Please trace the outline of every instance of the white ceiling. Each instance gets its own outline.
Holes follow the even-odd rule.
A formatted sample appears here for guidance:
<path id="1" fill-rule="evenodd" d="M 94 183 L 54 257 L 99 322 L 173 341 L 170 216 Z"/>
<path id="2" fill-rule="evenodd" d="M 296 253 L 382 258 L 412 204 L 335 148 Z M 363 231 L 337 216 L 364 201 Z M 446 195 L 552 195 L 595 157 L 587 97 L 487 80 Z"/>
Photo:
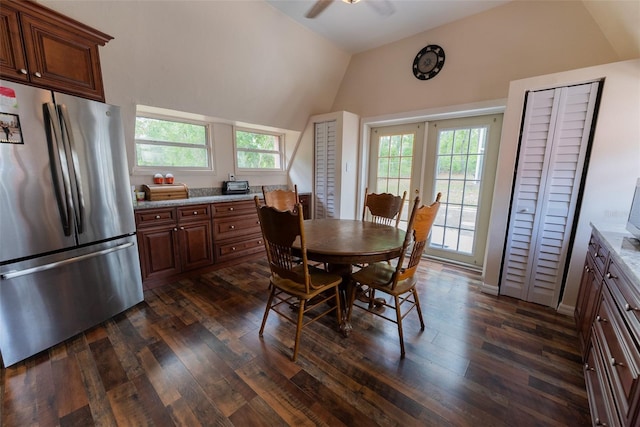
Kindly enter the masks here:
<path id="1" fill-rule="evenodd" d="M 274 7 L 309 29 L 328 39 L 349 53 L 357 53 L 381 46 L 492 8 L 506 3 L 512 0 L 363 0 L 355 4 L 348 4 L 340 0 L 334 0 L 323 12 L 313 19 L 304 17 L 314 4 L 316 0 L 265 0 Z M 386 16 L 379 11 L 393 9 L 391 14 Z"/>

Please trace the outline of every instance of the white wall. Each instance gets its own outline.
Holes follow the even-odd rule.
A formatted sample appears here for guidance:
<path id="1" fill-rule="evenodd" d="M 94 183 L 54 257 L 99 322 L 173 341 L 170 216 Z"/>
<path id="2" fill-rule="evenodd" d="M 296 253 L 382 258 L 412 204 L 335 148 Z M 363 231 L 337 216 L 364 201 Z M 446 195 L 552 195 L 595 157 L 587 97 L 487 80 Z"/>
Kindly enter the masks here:
<path id="1" fill-rule="evenodd" d="M 585 189 L 576 230 L 576 238 L 569 264 L 569 272 L 560 308 L 561 313 L 572 314 L 576 301 L 589 238 L 591 231 L 590 223 L 624 225 L 627 219 L 636 180 L 640 175 L 640 60 L 636 59 L 524 79 L 511 82 L 504 120 L 488 240 L 484 285 L 489 290 L 497 290 L 504 243 L 507 231 L 508 210 L 525 95 L 526 91 L 543 89 L 579 83 L 605 78 L 585 184 Z"/>
<path id="2" fill-rule="evenodd" d="M 352 111 L 362 117 L 382 115 L 506 98 L 510 81 L 535 76 L 621 60 L 588 11 L 580 1 L 515 1 L 391 44 L 356 55 L 352 59 L 343 80 L 332 109 Z M 438 44 L 445 50 L 446 59 L 442 70 L 434 79 L 422 81 L 415 78 L 411 71 L 414 57 L 425 45 Z"/>
<path id="3" fill-rule="evenodd" d="M 77 1 L 46 0 L 42 4 L 115 37 L 100 52 L 107 102 L 122 106 L 129 161 L 132 165 L 135 106 L 139 104 L 193 113 L 234 122 L 241 122 L 300 132 L 310 115 L 329 111 L 351 56 L 294 22 L 263 1 L 115 1 L 111 0 Z M 182 176 L 176 178 L 192 187 L 218 186 L 227 176 L 233 162 L 229 124 L 222 124 L 214 130 L 217 174 Z M 272 180 L 252 178 L 251 184 L 286 184 L 286 174 Z M 131 177 L 135 184 L 150 182 L 150 175 Z"/>

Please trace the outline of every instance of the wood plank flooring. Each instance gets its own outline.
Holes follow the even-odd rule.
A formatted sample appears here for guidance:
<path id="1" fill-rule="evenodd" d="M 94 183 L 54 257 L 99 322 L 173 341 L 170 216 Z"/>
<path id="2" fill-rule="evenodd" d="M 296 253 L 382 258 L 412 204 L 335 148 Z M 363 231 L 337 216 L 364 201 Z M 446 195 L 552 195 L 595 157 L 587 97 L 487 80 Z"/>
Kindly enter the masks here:
<path id="1" fill-rule="evenodd" d="M 0 425 L 5 426 L 260 426 L 516 426 L 591 426 L 574 320 L 546 308 L 505 297 L 496 297 L 480 293 L 478 277 L 460 270 L 432 262 L 422 262 L 419 273 L 419 289 L 427 328 L 421 333 L 415 312 L 405 318 L 406 359 L 400 360 L 396 325 L 359 310 L 354 311 L 352 336 L 345 338 L 336 331 L 335 316 L 326 317 L 304 329 L 298 362 L 290 362 L 295 327 L 271 312 L 262 340 L 257 336 L 267 296 L 268 266 L 260 259 L 145 292 L 145 301 L 111 320 L 30 359 L 0 372 Z"/>

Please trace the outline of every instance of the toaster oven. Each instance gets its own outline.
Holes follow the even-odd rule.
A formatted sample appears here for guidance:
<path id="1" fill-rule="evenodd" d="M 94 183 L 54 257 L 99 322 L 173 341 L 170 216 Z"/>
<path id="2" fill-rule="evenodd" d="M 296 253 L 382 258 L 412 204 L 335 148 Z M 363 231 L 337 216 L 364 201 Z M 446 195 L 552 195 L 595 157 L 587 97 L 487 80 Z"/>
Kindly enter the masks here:
<path id="1" fill-rule="evenodd" d="M 250 192 L 250 189 L 248 181 L 223 181 L 223 185 L 222 192 L 224 195 L 237 194 L 246 194 Z"/>

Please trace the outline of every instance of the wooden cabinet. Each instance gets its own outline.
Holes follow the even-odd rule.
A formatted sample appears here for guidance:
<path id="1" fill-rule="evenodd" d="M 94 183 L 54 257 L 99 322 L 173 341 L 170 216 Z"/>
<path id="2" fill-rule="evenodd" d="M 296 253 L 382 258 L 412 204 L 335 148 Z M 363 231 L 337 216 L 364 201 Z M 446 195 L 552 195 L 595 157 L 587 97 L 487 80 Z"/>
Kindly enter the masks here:
<path id="1" fill-rule="evenodd" d="M 312 199 L 312 194 L 310 193 L 303 193 L 298 195 L 299 201 L 301 203 L 303 211 L 303 215 L 304 219 L 312 219 L 312 211 L 311 207 Z"/>
<path id="2" fill-rule="evenodd" d="M 184 272 L 211 265 L 214 259 L 211 226 L 211 205 L 198 205 L 175 208 L 163 208 L 142 210 L 136 211 L 136 218 L 142 275 L 146 286 L 159 280 L 174 276 Z"/>
<path id="3" fill-rule="evenodd" d="M 0 10 L 0 77 L 4 79 L 11 80 L 104 102 L 104 92 L 99 57 L 98 46 L 104 46 L 112 37 L 31 1 L 3 0 Z"/>
<path id="4" fill-rule="evenodd" d="M 264 252 L 264 245 L 254 200 L 244 200 L 216 203 L 212 204 L 214 211 L 214 230 L 213 234 L 216 262 L 221 263 L 238 260 L 255 254 Z"/>
<path id="5" fill-rule="evenodd" d="M 612 426 L 637 426 L 640 420 L 640 281 L 625 273 L 627 269 L 615 250 L 595 231 L 591 238 L 576 310 L 576 320 L 581 341 L 587 340 L 584 349 L 584 371 L 593 424 Z"/>
<path id="6" fill-rule="evenodd" d="M 584 358 L 586 358 L 590 343 L 591 333 L 591 327 L 600 301 L 603 275 L 604 264 L 608 256 L 608 252 L 602 245 L 599 239 L 595 235 L 591 235 L 587 254 L 576 307 L 575 315 L 580 342 Z"/>

